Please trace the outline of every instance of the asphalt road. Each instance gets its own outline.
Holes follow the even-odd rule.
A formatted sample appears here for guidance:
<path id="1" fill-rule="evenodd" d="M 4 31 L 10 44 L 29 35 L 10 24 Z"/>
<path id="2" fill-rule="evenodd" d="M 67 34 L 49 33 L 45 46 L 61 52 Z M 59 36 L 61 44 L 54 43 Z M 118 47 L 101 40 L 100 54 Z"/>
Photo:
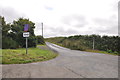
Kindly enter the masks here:
<path id="1" fill-rule="evenodd" d="M 2 68 L 2 77 L 5 78 L 118 78 L 118 56 L 116 56 L 104 54 L 95 53 L 72 50 L 55 45 L 56 44 L 47 43 L 48 46 L 52 49 L 58 52 L 59 54 L 60 55 L 56 58 L 48 61 L 34 63 L 26 64 L 21 64 L 3 65 Z"/>

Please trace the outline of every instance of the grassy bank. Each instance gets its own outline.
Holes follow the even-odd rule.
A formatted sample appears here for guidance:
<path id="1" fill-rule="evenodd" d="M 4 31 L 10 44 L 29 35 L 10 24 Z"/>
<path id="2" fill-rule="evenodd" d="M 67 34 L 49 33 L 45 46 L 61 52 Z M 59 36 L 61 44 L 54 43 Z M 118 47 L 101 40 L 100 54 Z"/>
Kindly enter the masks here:
<path id="1" fill-rule="evenodd" d="M 0 65 L 2 62 L 2 50 L 0 48 Z"/>
<path id="2" fill-rule="evenodd" d="M 28 54 L 26 54 L 26 52 L 25 48 L 20 48 L 22 49 L 3 49 L 2 52 L 2 57 L 3 55 L 2 60 L 2 64 L 16 64 L 29 63 L 34 62 L 45 61 L 56 57 L 58 54 L 55 53 L 50 50 L 46 49 L 45 51 L 45 49 L 35 48 L 28 48 Z"/>
<path id="3" fill-rule="evenodd" d="M 46 38 L 45 41 L 51 42 L 57 44 L 61 46 L 63 46 L 70 49 L 75 50 L 86 51 L 90 52 L 94 52 L 108 54 L 116 55 L 120 54 L 120 51 L 118 45 L 119 47 L 118 43 L 120 39 L 120 37 L 116 36 L 109 36 L 103 35 L 105 36 L 98 35 L 92 34 L 94 35 L 77 35 L 65 37 L 58 37 Z M 95 45 L 94 46 L 95 51 L 92 50 L 93 46 L 93 40 Z"/>
<path id="4" fill-rule="evenodd" d="M 120 55 L 117 53 L 112 53 L 114 52 L 109 53 L 106 51 L 95 50 L 89 49 L 85 49 L 87 50 L 83 50 L 87 52 L 100 53 L 105 54 L 116 55 Z M 66 46 L 64 46 L 61 44 L 53 42 L 50 43 L 52 43 L 60 46 L 64 47 Z M 75 50 L 77 49 L 72 49 Z M 68 47 L 66 47 L 66 48 L 67 48 Z"/>
<path id="5" fill-rule="evenodd" d="M 86 50 L 87 52 L 100 53 L 113 55 L 119 55 L 116 53 L 109 53 L 106 51 L 94 50 Z"/>

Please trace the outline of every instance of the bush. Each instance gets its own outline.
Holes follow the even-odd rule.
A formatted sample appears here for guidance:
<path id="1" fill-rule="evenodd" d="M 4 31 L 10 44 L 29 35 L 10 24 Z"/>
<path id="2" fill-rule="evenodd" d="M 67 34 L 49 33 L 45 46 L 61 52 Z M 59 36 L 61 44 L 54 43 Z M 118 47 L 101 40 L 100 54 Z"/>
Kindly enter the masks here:
<path id="1" fill-rule="evenodd" d="M 32 36 L 28 38 L 28 47 L 36 47 L 37 41 L 35 36 Z"/>
<path id="2" fill-rule="evenodd" d="M 18 48 L 17 47 L 18 45 L 16 41 L 15 41 L 10 38 L 2 38 L 2 48 L 5 49 L 9 49 L 7 48 L 12 49 Z"/>
<path id="3" fill-rule="evenodd" d="M 114 54 L 118 54 L 117 50 L 116 52 L 115 50 Z"/>
<path id="4" fill-rule="evenodd" d="M 112 52 L 116 51 L 115 54 L 117 53 L 120 54 L 120 50 L 119 46 L 120 48 L 119 42 L 120 44 L 120 37 L 118 36 L 107 36 L 103 35 L 105 36 L 95 35 L 96 34 L 92 35 L 78 35 L 66 37 L 59 38 L 61 37 L 47 38 L 46 40 L 51 42 L 61 44 L 65 47 L 72 49 L 82 50 L 91 49 L 93 48 L 93 40 L 94 38 L 94 42 L 95 46 L 94 46 L 96 50 L 107 51 L 109 53 L 114 53 Z"/>
<path id="5" fill-rule="evenodd" d="M 37 44 L 45 44 L 44 39 L 42 36 L 36 36 L 37 42 Z"/>
<path id="6" fill-rule="evenodd" d="M 112 53 L 112 50 L 107 50 L 108 53 Z"/>

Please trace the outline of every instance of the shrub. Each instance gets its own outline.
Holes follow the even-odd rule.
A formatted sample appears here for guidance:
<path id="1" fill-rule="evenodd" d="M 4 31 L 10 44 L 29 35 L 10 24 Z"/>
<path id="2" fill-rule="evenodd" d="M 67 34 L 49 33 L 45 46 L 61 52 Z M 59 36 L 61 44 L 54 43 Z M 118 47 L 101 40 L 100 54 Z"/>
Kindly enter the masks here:
<path id="1" fill-rule="evenodd" d="M 42 36 L 36 36 L 37 42 L 37 44 L 45 44 L 44 39 Z"/>
<path id="2" fill-rule="evenodd" d="M 116 51 L 114 51 L 114 54 L 118 54 L 118 52 Z"/>
<path id="3" fill-rule="evenodd" d="M 112 53 L 112 50 L 107 50 L 108 53 Z"/>
<path id="4" fill-rule="evenodd" d="M 10 38 L 2 38 L 2 48 L 5 49 L 10 48 L 8 49 L 13 49 L 17 48 L 18 45 L 16 41 L 15 41 Z"/>

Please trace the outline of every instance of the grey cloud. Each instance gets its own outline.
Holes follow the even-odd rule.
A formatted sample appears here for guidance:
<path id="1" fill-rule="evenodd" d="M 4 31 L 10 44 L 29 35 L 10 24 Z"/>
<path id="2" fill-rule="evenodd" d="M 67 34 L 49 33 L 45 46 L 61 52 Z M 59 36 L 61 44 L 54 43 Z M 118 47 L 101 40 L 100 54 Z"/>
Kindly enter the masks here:
<path id="1" fill-rule="evenodd" d="M 113 11 L 117 12 L 118 10 L 118 6 L 120 2 L 119 0 L 117 0 L 110 5 L 111 6 Z"/>
<path id="2" fill-rule="evenodd" d="M 120 37 L 120 2 L 119 0 L 118 7 L 118 33 Z"/>
<path id="3" fill-rule="evenodd" d="M 99 34 L 106 34 L 104 35 L 109 34 L 107 35 L 112 34 L 117 34 L 118 28 L 117 21 L 117 17 L 114 15 L 112 16 L 108 19 L 97 18 L 93 19 L 93 23 L 95 24 L 90 27 L 89 28 L 89 24 L 85 25 L 87 26 L 85 27 L 90 29 L 87 29 L 83 31 L 79 31 L 78 28 L 70 28 L 66 30 L 64 27 L 65 27 L 65 24 L 63 28 L 63 26 L 50 26 L 46 24 L 44 24 L 44 29 L 45 37 L 58 36 L 62 36 L 60 35 L 65 36 L 71 35 L 82 34 L 94 34 L 92 33 Z M 41 24 L 38 24 L 39 28 L 37 28 L 37 32 L 38 30 L 41 34 L 40 30 L 41 32 Z M 69 22 L 69 18 L 68 21 L 68 23 L 66 22 L 67 25 L 69 25 L 69 23 L 71 20 Z"/>
<path id="4" fill-rule="evenodd" d="M 44 6 L 44 8 L 51 11 L 52 9 L 53 11 L 53 8 L 49 6 Z"/>
<path id="5" fill-rule="evenodd" d="M 45 26 L 45 30 L 50 30 L 48 31 L 53 32 L 57 34 L 61 34 L 61 33 L 65 32 L 64 28 L 60 27 L 55 27 L 49 26 Z"/>
<path id="6" fill-rule="evenodd" d="M 46 25 L 44 25 L 44 29 L 45 37 L 49 36 L 47 35 L 52 36 L 56 36 L 65 35 L 63 36 L 67 35 L 78 34 L 78 32 L 76 30 L 70 29 L 65 30 L 63 27 L 57 26 L 59 27 L 54 27 Z"/>
<path id="7" fill-rule="evenodd" d="M 71 34 L 69 35 L 73 34 L 78 33 L 77 31 L 73 29 L 69 29 L 65 30 L 65 29 L 61 27 L 56 27 L 58 28 L 49 28 L 51 32 L 55 32 L 57 34 L 66 35 Z"/>
<path id="8" fill-rule="evenodd" d="M 68 15 L 70 16 L 66 16 L 62 18 L 62 22 L 67 25 L 75 27 L 80 27 L 78 28 L 83 27 L 88 24 L 85 17 L 80 15 Z M 72 26 L 71 22 L 72 23 L 75 22 Z"/>
<path id="9" fill-rule="evenodd" d="M 18 13 L 15 9 L 10 7 L 6 7 L 0 6 L 0 11 L 1 9 L 0 14 L 0 15 L 5 17 L 6 21 L 11 23 L 12 21 L 19 18 L 20 17 L 24 17 L 26 15 Z"/>
<path id="10" fill-rule="evenodd" d="M 95 31 L 101 33 L 114 34 L 118 34 L 118 31 L 117 26 L 112 26 L 114 27 L 111 27 L 107 29 L 102 29 L 104 30 L 100 29 L 98 29 Z"/>
<path id="11" fill-rule="evenodd" d="M 95 26 L 99 25 L 101 27 L 96 28 L 95 32 L 100 33 L 114 34 L 118 34 L 118 25 L 117 18 L 116 18 L 112 16 L 113 17 L 111 17 L 108 19 L 102 19 L 98 18 L 94 19 L 94 21 L 97 25 Z M 94 27 L 93 26 L 93 28 L 94 28 Z"/>
<path id="12" fill-rule="evenodd" d="M 76 34 L 80 33 L 76 30 L 72 29 L 68 29 L 66 32 L 66 33 L 71 35 L 72 34 Z"/>
<path id="13" fill-rule="evenodd" d="M 111 19 L 106 19 L 98 18 L 94 19 L 94 22 L 101 25 L 102 26 L 112 26 L 116 24 L 115 21 L 114 17 L 109 18 Z"/>

